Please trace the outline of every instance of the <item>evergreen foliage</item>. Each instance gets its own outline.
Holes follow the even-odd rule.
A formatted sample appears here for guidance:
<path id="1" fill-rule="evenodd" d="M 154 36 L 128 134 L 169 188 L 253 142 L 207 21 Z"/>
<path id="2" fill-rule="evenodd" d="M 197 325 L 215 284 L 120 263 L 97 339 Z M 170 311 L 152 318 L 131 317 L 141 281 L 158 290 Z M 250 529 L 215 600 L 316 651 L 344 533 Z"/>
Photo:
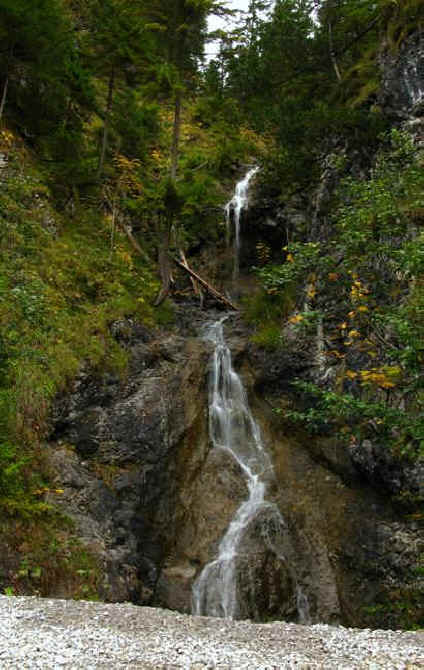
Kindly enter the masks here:
<path id="1" fill-rule="evenodd" d="M 299 387 L 318 398 L 306 412 L 291 412 L 291 419 L 303 421 L 313 432 L 329 425 L 338 417 L 345 417 L 345 423 L 341 425 L 345 437 L 361 441 L 371 434 L 398 453 L 414 460 L 424 456 L 423 393 L 424 335 L 422 313 L 422 268 L 423 240 L 416 227 L 421 218 L 424 187 L 422 168 L 422 152 L 416 149 L 408 135 L 394 130 L 378 155 L 368 179 L 359 181 L 350 177 L 341 182 L 339 193 L 339 205 L 335 213 L 330 239 L 318 242 L 292 242 L 287 250 L 287 261 L 281 266 L 266 266 L 258 272 L 269 294 L 287 293 L 295 288 L 302 301 L 308 300 L 308 312 L 299 312 L 290 319 L 294 327 L 301 330 L 310 327 L 312 315 L 318 311 L 329 344 L 325 352 L 330 365 L 337 360 L 343 361 L 339 371 L 339 394 L 310 384 Z"/>

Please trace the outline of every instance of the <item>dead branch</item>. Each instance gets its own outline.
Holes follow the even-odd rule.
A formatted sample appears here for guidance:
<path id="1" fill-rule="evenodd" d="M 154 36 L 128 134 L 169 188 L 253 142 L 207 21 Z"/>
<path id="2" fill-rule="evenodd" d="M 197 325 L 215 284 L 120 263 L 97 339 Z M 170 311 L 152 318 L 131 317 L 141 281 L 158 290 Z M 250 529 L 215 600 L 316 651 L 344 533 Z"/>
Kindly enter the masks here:
<path id="1" fill-rule="evenodd" d="M 178 259 L 174 258 L 175 263 L 186 272 L 190 275 L 190 277 L 200 284 L 201 286 L 217 300 L 221 302 L 225 305 L 231 310 L 238 311 L 238 307 L 235 306 L 231 301 L 218 291 L 189 267 L 187 263 L 185 264 Z"/>
<path id="2" fill-rule="evenodd" d="M 200 305 L 201 309 L 203 306 L 203 302 L 204 298 L 202 290 L 197 280 L 192 276 L 190 276 L 190 278 L 193 288 L 195 294 L 199 297 Z M 182 249 L 180 249 L 180 256 L 182 264 L 184 265 L 186 269 L 189 269 L 188 263 L 185 255 Z"/>

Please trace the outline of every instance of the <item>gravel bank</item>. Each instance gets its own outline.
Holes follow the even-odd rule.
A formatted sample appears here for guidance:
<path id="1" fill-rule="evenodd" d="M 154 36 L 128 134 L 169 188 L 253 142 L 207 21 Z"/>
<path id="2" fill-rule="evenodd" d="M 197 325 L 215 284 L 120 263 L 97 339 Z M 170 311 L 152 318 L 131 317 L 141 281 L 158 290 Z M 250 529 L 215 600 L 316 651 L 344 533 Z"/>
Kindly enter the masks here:
<path id="1" fill-rule="evenodd" d="M 261 625 L 243 622 L 188 616 L 160 609 L 140 608 L 127 604 L 107 604 L 22 597 L 0 597 L 0 668 L 38 669 L 68 668 L 74 670 L 89 670 L 93 668 L 159 670 L 185 669 L 189 670 L 224 669 L 278 670 L 283 668 L 388 669 L 392 670 L 424 668 L 424 632 L 404 632 L 357 630 L 325 625 L 303 626 L 281 622 Z"/>

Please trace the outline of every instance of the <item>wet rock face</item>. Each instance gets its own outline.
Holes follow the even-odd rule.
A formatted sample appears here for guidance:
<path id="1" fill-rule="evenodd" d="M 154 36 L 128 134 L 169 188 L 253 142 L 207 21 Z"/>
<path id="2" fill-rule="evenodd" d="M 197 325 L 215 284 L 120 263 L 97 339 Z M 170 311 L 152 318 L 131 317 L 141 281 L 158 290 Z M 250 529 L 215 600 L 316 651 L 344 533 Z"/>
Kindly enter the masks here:
<path id="1" fill-rule="evenodd" d="M 48 449 L 56 486 L 65 492 L 59 499 L 64 511 L 74 519 L 81 540 L 97 554 L 106 577 L 100 595 L 105 600 L 153 604 L 190 613 L 192 586 L 204 565 L 216 557 L 218 545 L 248 491 L 241 469 L 226 451 L 211 448 L 208 432 L 208 373 L 212 346 L 200 338 L 164 335 L 156 339 L 123 323 L 115 335 L 128 347 L 132 362 L 128 379 L 123 382 L 109 375 L 97 379 L 82 373 L 71 392 L 57 403 L 54 429 Z M 267 358 L 248 344 L 246 328 L 234 318 L 227 329 L 235 367 L 243 378 L 255 419 L 259 422 L 266 447 L 272 455 L 275 473 L 265 500 L 270 503 L 254 519 L 244 535 L 237 560 L 237 581 L 240 617 L 256 620 L 282 619 L 298 621 L 319 621 L 373 625 L 363 614 L 363 606 L 373 605 L 380 593 L 393 593 L 416 580 L 413 571 L 424 548 L 424 539 L 417 526 L 396 515 L 384 490 L 375 491 L 371 476 L 364 472 L 371 467 L 372 456 L 340 454 L 340 446 L 320 445 L 291 436 L 270 409 L 273 399 L 289 392 L 286 384 L 278 381 L 294 374 L 288 355 Z M 184 325 L 184 333 L 201 331 L 200 324 L 191 318 Z M 306 365 L 307 356 L 302 354 L 294 366 Z M 373 471 L 382 470 L 377 462 Z"/>
<path id="2" fill-rule="evenodd" d="M 139 326 L 126 323 L 125 334 L 117 329 L 116 337 L 126 338 L 131 360 L 130 373 L 125 383 L 109 375 L 97 379 L 83 373 L 76 381 L 72 392 L 58 402 L 54 414 L 54 429 L 49 447 L 50 463 L 56 475 L 56 485 L 65 490 L 60 503 L 76 523 L 80 537 L 100 558 L 105 574 L 102 597 L 112 601 L 130 600 L 139 603 L 146 603 L 152 600 L 166 547 L 172 542 L 175 529 L 176 501 L 178 483 L 174 475 L 178 451 L 192 447 L 193 433 L 197 434 L 196 447 L 206 430 L 205 395 L 207 349 L 202 341 L 182 338 L 176 335 L 155 340 L 140 330 Z"/>
<path id="3" fill-rule="evenodd" d="M 240 548 L 239 557 L 236 563 L 237 567 L 237 587 L 239 595 L 239 609 L 238 616 L 242 619 L 249 619 L 257 621 L 263 621 L 268 619 L 285 620 L 298 620 L 298 614 L 296 600 L 296 581 L 293 570 L 293 560 L 294 556 L 289 531 L 283 522 L 280 515 L 271 507 L 262 511 L 253 521 L 247 531 Z"/>
<path id="4" fill-rule="evenodd" d="M 382 84 L 380 98 L 380 103 L 388 114 L 400 118 L 406 118 L 412 116 L 418 117 L 424 115 L 424 36 L 417 32 L 404 42 L 398 51 L 386 49 L 380 60 L 382 75 Z"/>
<path id="5" fill-rule="evenodd" d="M 355 466 L 348 451 L 340 454 L 340 445 L 315 444 L 310 438 L 304 442 L 291 435 L 262 399 L 264 392 L 272 405 L 272 397 L 285 392 L 287 386 L 276 383 L 278 376 L 288 376 L 290 366 L 284 370 L 285 356 L 278 363 L 278 373 L 269 372 L 271 384 L 264 383 L 268 376 L 265 359 L 251 346 L 247 347 L 246 334 L 240 324 L 233 322 L 227 333 L 236 366 L 248 391 L 253 412 L 261 427 L 265 443 L 273 456 L 275 480 L 266 499 L 279 510 L 279 515 L 272 515 L 272 505 L 252 521 L 243 538 L 237 560 L 238 616 L 259 621 L 271 619 L 342 622 L 352 625 L 372 625 L 372 618 L 367 618 L 366 607 L 373 607 L 380 597 L 395 598 L 399 590 L 411 588 L 419 593 L 414 573 L 424 546 L 424 537 L 418 526 L 394 512 L 387 491 L 373 488 L 373 483 Z M 156 596 L 159 605 L 190 611 L 191 586 L 205 564 L 217 556 L 218 544 L 240 504 L 247 496 L 239 468 L 225 452 L 205 448 L 206 440 L 199 451 L 181 452 L 176 470 L 179 483 L 175 540 L 164 561 Z M 269 365 L 274 368 L 277 362 L 270 356 Z M 400 625 L 395 617 L 389 625 Z"/>
<path id="6" fill-rule="evenodd" d="M 396 457 L 384 444 L 374 443 L 370 440 L 365 440 L 360 443 L 352 445 L 349 449 L 350 457 L 357 470 L 363 474 L 374 487 L 382 489 L 391 495 L 397 496 L 403 493 L 407 493 L 412 498 L 424 500 L 424 464 L 421 460 L 412 463 L 406 459 L 402 460 Z"/>
<path id="7" fill-rule="evenodd" d="M 277 502 L 289 529 L 292 551 L 289 564 L 296 566 L 298 582 L 307 596 L 312 621 L 342 621 L 351 625 L 402 626 L 401 610 L 407 603 L 424 601 L 424 580 L 419 577 L 424 545 L 424 533 L 420 523 L 421 515 L 409 514 L 404 504 L 393 507 L 393 497 L 402 493 L 412 500 L 423 494 L 423 476 L 422 463 L 413 463 L 397 458 L 382 444 L 367 443 L 348 446 L 328 436 L 313 438 L 305 434 L 290 435 L 290 426 L 270 411 L 269 406 L 291 408 L 296 400 L 286 382 L 277 383 L 279 377 L 290 378 L 293 364 L 289 363 L 285 371 L 285 361 L 290 358 L 290 345 L 287 351 L 266 356 L 250 345 L 247 356 L 252 368 L 254 381 L 252 390 L 257 390 L 255 414 L 273 451 L 277 482 Z M 307 354 L 297 362 L 298 373 L 308 374 Z M 382 613 L 377 622 L 368 611 Z M 419 609 L 415 606 L 414 615 L 419 616 Z M 386 603 L 379 608 L 374 609 L 377 603 Z M 266 396 L 266 405 L 259 399 Z M 298 357 L 302 350 L 296 347 Z"/>

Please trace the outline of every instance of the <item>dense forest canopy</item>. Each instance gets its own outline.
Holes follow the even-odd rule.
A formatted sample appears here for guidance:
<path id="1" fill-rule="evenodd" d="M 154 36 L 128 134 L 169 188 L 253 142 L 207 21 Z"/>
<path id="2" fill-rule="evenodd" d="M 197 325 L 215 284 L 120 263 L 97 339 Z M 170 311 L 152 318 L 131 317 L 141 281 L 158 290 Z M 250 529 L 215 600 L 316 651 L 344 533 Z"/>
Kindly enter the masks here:
<path id="1" fill-rule="evenodd" d="M 424 6 L 421 0 L 275 0 L 253 0 L 229 30 L 207 35 L 208 16 L 232 13 L 225 1 L 205 0 L 0 0 L 0 186 L 0 506 L 4 515 L 30 525 L 36 517 L 50 535 L 59 522 L 43 496 L 50 488 L 41 445 L 51 427 L 49 413 L 53 399 L 68 386 L 82 365 L 126 375 L 127 355 L 110 334 L 112 321 L 132 316 L 152 328 L 172 323 L 172 258 L 181 252 L 200 256 L 226 254 L 222 207 L 242 166 L 259 163 L 258 195 L 280 209 L 304 199 L 307 217 L 285 227 L 277 253 L 258 238 L 255 270 L 261 291 L 244 308 L 256 330 L 255 341 L 266 349 L 285 346 L 283 332 L 288 323 L 303 338 L 325 329 L 325 355 L 339 364 L 333 386 L 304 378 L 297 380 L 290 421 L 316 435 L 331 430 L 353 443 L 376 436 L 401 457 L 416 460 L 423 457 L 424 260 L 422 151 L 381 104 L 381 57 L 385 52 L 395 56 L 424 23 Z M 323 181 L 323 160 L 336 185 L 324 205 L 314 197 Z M 210 40 L 218 40 L 217 56 L 208 61 L 204 54 Z M 39 560 L 49 561 L 48 545 L 39 540 Z M 422 500 L 403 500 L 414 511 Z"/>

